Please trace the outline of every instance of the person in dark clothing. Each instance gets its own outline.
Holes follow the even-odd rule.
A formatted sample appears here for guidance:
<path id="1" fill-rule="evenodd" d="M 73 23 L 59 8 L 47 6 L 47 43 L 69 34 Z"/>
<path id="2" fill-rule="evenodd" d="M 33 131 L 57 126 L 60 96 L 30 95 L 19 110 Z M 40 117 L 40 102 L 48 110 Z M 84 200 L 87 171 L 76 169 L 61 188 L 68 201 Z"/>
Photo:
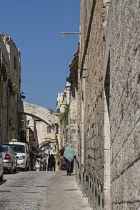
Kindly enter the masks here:
<path id="1" fill-rule="evenodd" d="M 63 146 L 60 150 L 60 159 L 59 157 L 60 163 L 60 168 L 61 170 L 65 170 L 65 160 L 63 156 L 64 156 L 65 147 Z"/>
<path id="2" fill-rule="evenodd" d="M 55 172 L 55 165 L 56 163 L 55 158 L 53 154 L 51 154 L 51 170 L 54 170 Z"/>
<path id="3" fill-rule="evenodd" d="M 50 156 L 49 154 L 48 163 L 48 171 L 50 171 L 54 170 L 55 172 L 55 165 L 56 161 L 55 163 L 55 158 L 53 154 L 51 154 Z"/>
<path id="4" fill-rule="evenodd" d="M 64 155 L 65 147 L 63 146 L 60 150 L 60 156 L 63 156 Z"/>
<path id="5" fill-rule="evenodd" d="M 47 163 L 45 158 L 42 162 L 42 170 L 45 171 L 46 171 L 47 167 Z"/>
<path id="6" fill-rule="evenodd" d="M 48 162 L 48 171 L 51 171 L 51 155 L 49 155 Z"/>

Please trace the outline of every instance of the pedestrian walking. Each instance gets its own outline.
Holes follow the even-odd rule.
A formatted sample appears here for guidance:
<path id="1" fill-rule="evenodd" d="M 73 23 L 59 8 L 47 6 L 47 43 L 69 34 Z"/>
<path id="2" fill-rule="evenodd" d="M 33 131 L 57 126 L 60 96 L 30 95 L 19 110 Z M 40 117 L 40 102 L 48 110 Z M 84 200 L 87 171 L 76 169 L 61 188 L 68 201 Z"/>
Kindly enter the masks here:
<path id="1" fill-rule="evenodd" d="M 69 144 L 65 150 L 64 153 L 64 157 L 66 160 L 66 167 L 67 175 L 71 175 L 71 173 L 73 173 L 74 159 L 75 157 L 76 159 L 76 153 L 74 149 L 72 148 L 72 144 Z"/>
<path id="2" fill-rule="evenodd" d="M 51 162 L 52 170 L 56 171 L 55 170 L 55 165 L 56 163 L 55 158 L 53 154 L 51 154 L 52 164 Z"/>
<path id="3" fill-rule="evenodd" d="M 53 154 L 51 154 L 50 156 L 49 154 L 48 163 L 48 171 L 50 171 L 54 170 L 55 172 L 55 165 L 56 161 L 55 163 L 55 158 Z"/>
<path id="4" fill-rule="evenodd" d="M 60 157 L 64 155 L 65 147 L 63 146 L 60 150 Z"/>
<path id="5" fill-rule="evenodd" d="M 51 155 L 49 155 L 48 160 L 48 171 L 51 171 Z"/>
<path id="6" fill-rule="evenodd" d="M 66 167 L 64 156 L 65 147 L 63 146 L 60 150 L 60 159 L 59 157 L 60 164 L 60 168 L 61 170 L 65 170 L 65 165 Z"/>
<path id="7" fill-rule="evenodd" d="M 42 170 L 45 171 L 47 170 L 47 163 L 45 158 L 42 162 Z"/>
<path id="8" fill-rule="evenodd" d="M 41 165 L 39 160 L 36 160 L 35 166 L 35 170 L 37 171 L 41 171 L 40 170 Z"/>

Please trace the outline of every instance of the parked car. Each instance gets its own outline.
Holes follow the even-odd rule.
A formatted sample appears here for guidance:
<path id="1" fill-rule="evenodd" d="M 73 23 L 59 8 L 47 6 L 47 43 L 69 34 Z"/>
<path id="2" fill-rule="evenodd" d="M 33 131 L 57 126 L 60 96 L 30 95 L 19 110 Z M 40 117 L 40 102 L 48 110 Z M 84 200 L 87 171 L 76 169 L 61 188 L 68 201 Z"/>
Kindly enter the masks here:
<path id="1" fill-rule="evenodd" d="M 0 152 L 0 181 L 3 181 L 3 177 L 4 171 L 3 163 L 2 154 Z"/>
<path id="2" fill-rule="evenodd" d="M 13 173 L 15 173 L 17 169 L 17 159 L 15 155 L 13 150 L 12 150 L 10 146 L 6 145 L 0 145 L 0 152 L 2 155 L 4 170 L 9 171 L 11 173 L 15 172 Z"/>
<path id="3" fill-rule="evenodd" d="M 23 169 L 26 170 L 30 170 L 30 158 L 28 145 L 26 143 L 14 141 L 10 141 L 12 142 L 4 142 L 3 145 L 8 145 L 13 149 L 16 154 L 17 162 L 17 168 Z"/>

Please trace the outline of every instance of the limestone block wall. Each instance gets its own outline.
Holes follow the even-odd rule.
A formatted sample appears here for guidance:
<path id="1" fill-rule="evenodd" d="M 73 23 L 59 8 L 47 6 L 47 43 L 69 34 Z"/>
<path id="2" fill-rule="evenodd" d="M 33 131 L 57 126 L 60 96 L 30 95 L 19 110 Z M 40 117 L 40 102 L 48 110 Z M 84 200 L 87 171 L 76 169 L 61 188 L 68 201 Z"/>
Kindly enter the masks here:
<path id="1" fill-rule="evenodd" d="M 105 27 L 104 22 L 106 21 L 107 15 L 106 8 L 102 1 L 97 1 L 81 1 L 81 28 L 80 51 L 79 68 L 79 86 L 78 95 L 79 93 L 78 109 L 79 113 L 78 120 L 78 128 L 80 139 L 79 148 L 81 171 L 81 184 L 83 192 L 87 195 L 92 206 L 96 209 L 103 209 L 104 201 L 103 202 L 104 171 L 104 125 L 103 127 L 104 119 L 103 89 L 103 62 Z"/>
<path id="2" fill-rule="evenodd" d="M 112 31 L 110 57 L 110 95 L 111 93 L 110 102 L 110 114 L 111 136 L 111 209 L 129 210 L 130 209 L 139 209 L 140 205 L 140 132 L 140 68 L 140 48 L 139 39 L 140 35 L 139 30 L 139 0 L 123 0 L 119 1 L 115 0 L 112 3 L 112 26 L 111 24 Z"/>
<path id="3" fill-rule="evenodd" d="M 91 26 L 89 42 L 88 47 L 87 70 L 87 74 L 85 91 L 86 89 L 85 98 L 85 138 L 87 143 L 87 149 L 88 167 L 91 173 L 93 172 L 92 165 L 92 159 L 96 162 L 97 160 L 97 164 L 95 163 L 95 164 L 99 170 L 95 170 L 94 172 L 96 177 L 103 177 L 100 173 L 101 165 L 99 164 L 103 161 L 98 157 L 101 157 L 101 153 L 100 148 L 102 151 L 103 147 L 102 143 L 103 135 L 103 118 L 102 114 L 103 110 L 102 93 L 103 89 L 102 82 L 102 73 L 103 51 L 103 33 L 102 24 L 101 13 L 98 11 L 102 11 L 102 1 L 98 1 L 100 2 L 97 2 L 94 10 L 93 18 Z M 87 136 L 86 134 L 88 134 L 88 138 Z"/>
<path id="4" fill-rule="evenodd" d="M 18 105 L 20 101 L 20 60 L 19 56 L 20 54 L 15 44 L 10 37 L 2 34 L 0 34 L 0 54 L 1 54 L 0 58 L 0 63 L 1 67 L 0 72 L 0 138 L 1 144 L 2 142 L 12 140 L 10 139 L 15 138 L 19 139 L 19 128 L 18 124 L 19 120 L 18 109 Z M 17 63 L 17 68 L 15 69 L 14 70 L 15 59 L 17 60 L 16 65 Z M 16 92 L 13 91 L 13 84 L 16 85 Z M 6 65 L 6 69 L 4 68 Z"/>
<path id="5" fill-rule="evenodd" d="M 103 189 L 103 114 L 102 116 L 103 110 L 103 106 L 102 89 L 103 87 L 101 82 L 102 80 L 102 73 L 103 43 L 103 39 L 102 22 L 100 12 L 97 12 L 102 10 L 102 6 L 101 2 L 97 2 L 95 7 L 93 17 L 93 21 L 91 27 L 90 33 L 89 44 L 87 52 L 88 55 L 87 60 L 87 74 L 85 91 L 86 89 L 85 96 L 85 110 L 84 129 L 85 149 L 85 153 L 86 161 L 85 166 L 87 175 L 90 179 L 94 178 L 93 182 L 91 182 L 94 187 L 93 190 L 92 195 L 94 198 L 93 204 L 96 209 L 99 206 L 103 203 L 101 196 L 102 190 L 99 191 L 99 188 Z M 90 184 L 88 179 L 87 184 Z"/>
<path id="6" fill-rule="evenodd" d="M 76 154 L 78 154 L 77 147 L 78 149 L 78 145 L 77 132 L 78 128 L 77 130 L 77 100 L 75 99 L 71 102 L 70 107 L 69 117 L 70 119 L 70 143 L 74 144 L 73 145 L 73 147 L 76 151 Z"/>
<path id="7" fill-rule="evenodd" d="M 83 194 L 87 196 L 93 209 L 116 210 L 127 210 L 132 209 L 136 210 L 140 208 L 140 151 L 140 74 L 139 68 L 140 62 L 139 25 L 139 0 L 134 1 L 124 0 L 120 1 L 114 0 L 109 3 L 109 0 L 90 1 L 81 0 L 81 21 L 80 29 L 81 33 L 80 38 L 79 48 L 77 92 L 77 98 L 71 103 L 70 107 L 75 109 L 71 109 L 70 114 L 63 131 L 64 136 L 69 141 L 71 137 L 70 131 L 74 126 L 75 112 L 72 112 L 77 109 L 77 137 L 78 163 L 76 166 L 76 179 L 81 188 Z"/>
<path id="8" fill-rule="evenodd" d="M 17 47 L 11 38 L 9 36 L 9 43 L 6 44 L 7 51 L 9 52 L 9 56 L 10 64 L 9 62 L 10 68 L 10 78 L 7 83 L 16 87 L 16 92 L 13 94 L 9 94 L 9 96 L 8 96 L 10 100 L 9 99 L 8 109 L 10 120 L 9 118 L 10 122 L 9 124 L 11 125 L 9 128 L 8 136 L 8 140 L 12 140 L 10 139 L 15 138 L 19 139 L 19 125 L 18 120 L 19 122 L 19 116 L 18 109 L 20 102 L 20 79 L 21 73 L 20 60 L 20 53 Z"/>
<path id="9" fill-rule="evenodd" d="M 9 63 L 9 58 L 8 53 L 6 49 L 5 44 L 4 44 L 2 36 L 0 34 L 0 143 L 1 143 L 5 140 L 7 139 L 7 101 L 6 97 L 7 93 L 7 76 L 4 76 L 2 72 L 3 72 L 3 68 L 2 68 L 5 63 Z"/>

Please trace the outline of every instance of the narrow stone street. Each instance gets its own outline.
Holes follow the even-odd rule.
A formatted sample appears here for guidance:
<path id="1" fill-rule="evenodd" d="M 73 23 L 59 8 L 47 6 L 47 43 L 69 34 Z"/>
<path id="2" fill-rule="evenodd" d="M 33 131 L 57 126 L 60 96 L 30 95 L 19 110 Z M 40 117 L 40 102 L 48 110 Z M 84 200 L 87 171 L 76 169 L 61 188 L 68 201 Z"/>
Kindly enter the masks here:
<path id="1" fill-rule="evenodd" d="M 67 176 L 65 171 L 48 172 L 38 171 L 40 172 L 33 171 L 28 172 L 19 172 L 16 174 L 4 174 L 4 181 L 0 183 L 0 210 L 15 210 L 19 209 L 24 210 L 22 209 L 29 210 L 58 210 L 62 209 L 67 210 L 80 210 L 82 209 L 87 210 L 91 209 L 88 203 L 87 198 L 83 197 L 81 192 L 75 181 L 75 175 Z"/>

